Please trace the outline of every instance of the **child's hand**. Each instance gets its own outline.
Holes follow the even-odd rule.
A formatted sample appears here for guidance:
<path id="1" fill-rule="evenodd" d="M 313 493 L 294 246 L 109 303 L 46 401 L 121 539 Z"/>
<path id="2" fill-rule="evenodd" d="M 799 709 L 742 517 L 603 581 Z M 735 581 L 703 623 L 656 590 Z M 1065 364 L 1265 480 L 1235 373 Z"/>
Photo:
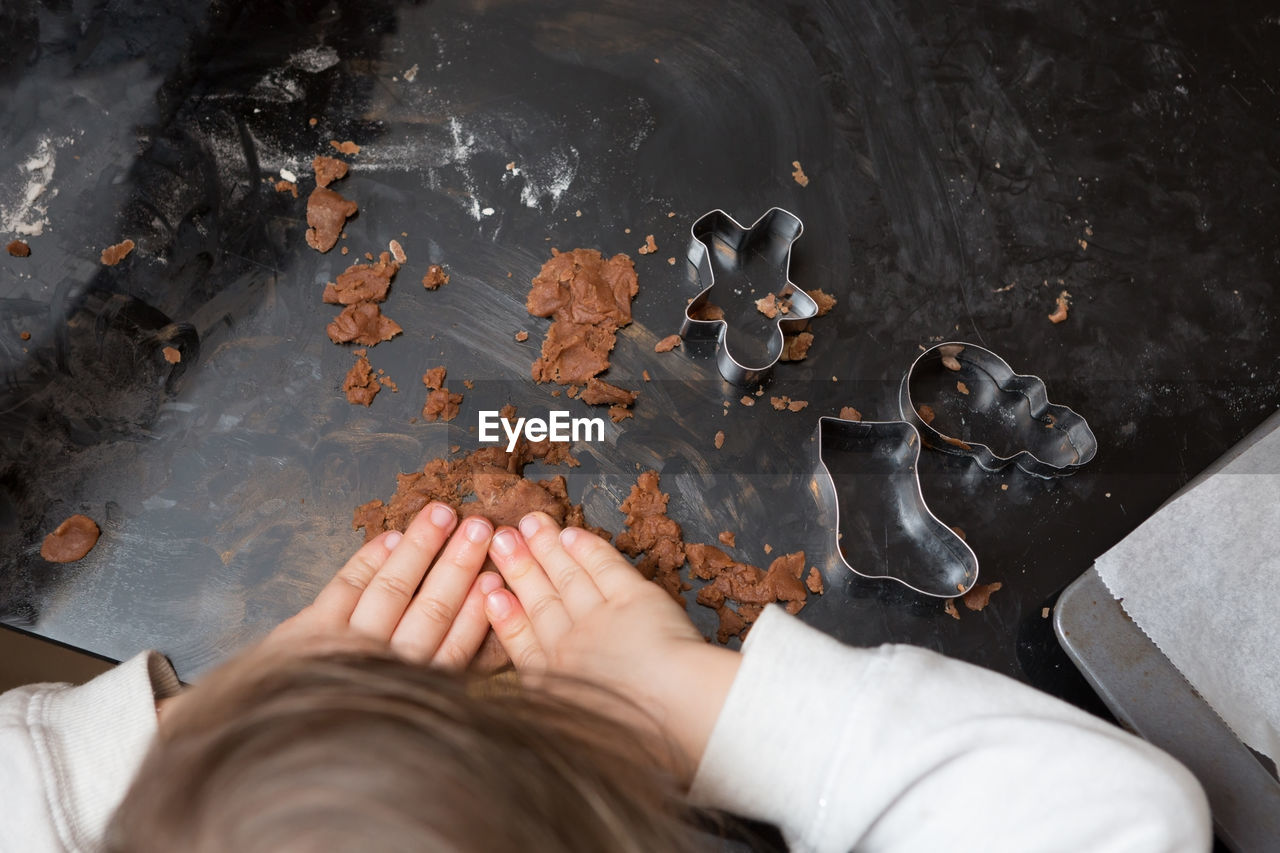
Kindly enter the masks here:
<path id="1" fill-rule="evenodd" d="M 364 544 L 319 594 L 314 603 L 275 629 L 267 642 L 313 645 L 336 641 L 350 632 L 387 644 L 391 650 L 409 661 L 457 669 L 463 668 L 473 659 L 489 628 L 477 579 L 493 533 L 490 522 L 475 516 L 458 525 L 457 515 L 447 505 L 432 502 L 422 509 L 403 533 L 389 531 Z"/>
<path id="2" fill-rule="evenodd" d="M 489 552 L 511 590 L 503 589 L 499 577 L 484 572 L 478 580 L 488 618 L 518 670 L 560 673 L 611 687 L 643 709 L 681 751 L 684 766 L 675 768 L 688 783 L 693 775 L 737 670 L 739 655 L 707 644 L 680 607 L 658 586 L 644 579 L 619 552 L 600 538 L 575 527 L 562 531 L 548 515 L 533 512 L 520 522 L 521 532 L 503 527 L 494 536 Z M 597 709 L 615 714 L 617 707 Z"/>

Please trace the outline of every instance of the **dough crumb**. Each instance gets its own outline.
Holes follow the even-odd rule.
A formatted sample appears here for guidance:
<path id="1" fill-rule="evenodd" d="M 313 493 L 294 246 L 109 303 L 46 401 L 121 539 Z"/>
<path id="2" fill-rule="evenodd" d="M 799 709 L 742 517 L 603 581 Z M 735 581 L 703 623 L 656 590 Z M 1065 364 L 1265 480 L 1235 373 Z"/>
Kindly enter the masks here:
<path id="1" fill-rule="evenodd" d="M 657 252 L 658 248 L 653 234 L 648 234 L 646 237 L 646 243 L 638 249 L 639 254 L 649 254 Z"/>
<path id="2" fill-rule="evenodd" d="M 725 439 L 725 433 L 722 429 L 715 433 L 714 440 L 714 445 L 717 450 L 721 449 L 723 447 Z"/>
<path id="3" fill-rule="evenodd" d="M 370 406 L 374 398 L 380 390 L 381 386 L 374 376 L 371 365 L 366 356 L 362 352 L 346 375 L 342 387 L 348 403 L 362 405 L 366 407 Z"/>
<path id="4" fill-rule="evenodd" d="M 380 342 L 388 340 L 403 331 L 399 324 L 381 314 L 378 303 L 366 301 L 348 305 L 327 327 L 327 334 L 334 343 L 354 343 L 366 346 L 373 346 Z"/>
<path id="5" fill-rule="evenodd" d="M 837 304 L 837 300 L 820 289 L 812 289 L 805 292 L 817 303 L 818 309 L 816 316 L 820 317 L 825 315 L 831 311 Z"/>
<path id="6" fill-rule="evenodd" d="M 354 215 L 358 210 L 358 205 L 335 192 L 324 187 L 316 187 L 309 197 L 307 209 L 307 219 L 308 229 L 305 236 L 307 244 L 316 250 L 323 253 L 329 251 L 336 243 L 348 218 Z"/>
<path id="7" fill-rule="evenodd" d="M 811 567 L 806 580 L 806 586 L 810 592 L 817 594 L 823 594 L 825 590 L 824 587 L 824 582 L 821 574 L 816 567 Z"/>
<path id="8" fill-rule="evenodd" d="M 936 415 L 932 408 L 926 404 L 924 404 L 917 407 L 917 412 L 922 421 L 927 425 L 932 423 L 936 416 Z"/>
<path id="9" fill-rule="evenodd" d="M 422 283 L 425 289 L 434 290 L 449 282 L 450 276 L 446 273 L 441 265 L 433 264 L 428 267 L 427 274 L 422 278 Z"/>
<path id="10" fill-rule="evenodd" d="M 779 360 L 785 362 L 792 362 L 804 360 L 814 341 L 814 335 L 808 331 L 790 335 L 784 335 L 784 345 Z"/>
<path id="11" fill-rule="evenodd" d="M 608 413 L 610 418 L 613 423 L 618 423 L 626 419 L 634 417 L 634 413 L 628 408 L 616 405 L 609 408 Z"/>
<path id="12" fill-rule="evenodd" d="M 392 239 L 389 243 L 388 247 L 397 264 L 402 265 L 407 262 L 407 256 L 398 240 Z"/>
<path id="13" fill-rule="evenodd" d="M 344 178 L 349 173 L 349 163 L 324 155 L 313 158 L 312 166 L 317 186 L 326 187 L 334 181 Z"/>
<path id="14" fill-rule="evenodd" d="M 423 376 L 422 381 L 427 388 L 433 390 L 439 390 L 443 387 L 447 373 L 445 365 L 429 369 Z"/>
<path id="15" fill-rule="evenodd" d="M 794 170 L 792 173 L 793 180 L 799 185 L 803 187 L 809 185 L 809 179 L 803 170 L 799 161 L 792 161 L 792 165 Z"/>
<path id="16" fill-rule="evenodd" d="M 654 351 L 658 353 L 670 352 L 680 344 L 682 340 L 679 334 L 672 334 L 655 343 Z"/>
<path id="17" fill-rule="evenodd" d="M 162 354 L 166 362 L 170 364 L 177 364 L 181 362 L 181 352 L 176 348 L 171 346 L 167 346 L 162 349 Z"/>
<path id="18" fill-rule="evenodd" d="M 330 145 L 341 153 L 350 155 L 354 155 L 360 153 L 361 147 L 352 141 L 346 141 L 340 142 L 336 140 L 330 140 Z"/>
<path id="19" fill-rule="evenodd" d="M 463 395 L 449 392 L 447 387 L 429 391 L 422 413 L 424 421 L 433 422 L 437 420 L 452 421 L 459 413 Z"/>
<path id="20" fill-rule="evenodd" d="M 944 606 L 944 612 L 954 619 L 959 620 L 960 616 L 955 606 L 954 599 L 946 599 Z"/>
<path id="21" fill-rule="evenodd" d="M 527 341 L 529 337 L 529 332 L 522 330 L 515 333 L 514 339 L 518 342 L 523 342 Z"/>
<path id="22" fill-rule="evenodd" d="M 1056 308 L 1053 313 L 1048 315 L 1048 319 L 1055 324 L 1059 324 L 1065 321 L 1068 317 L 1069 302 L 1070 294 L 1064 289 L 1056 299 Z"/>
<path id="23" fill-rule="evenodd" d="M 277 180 L 274 186 L 276 192 L 290 192 L 294 198 L 298 198 L 298 188 L 296 183 L 285 180 Z"/>
<path id="24" fill-rule="evenodd" d="M 121 242 L 108 247 L 101 252 L 100 259 L 101 263 L 108 266 L 114 266 L 118 264 L 134 250 L 136 244 L 130 239 L 126 239 Z"/>
<path id="25" fill-rule="evenodd" d="M 720 543 L 728 547 L 735 547 L 736 543 L 736 533 L 726 530 L 720 532 L 717 538 Z"/>
<path id="26" fill-rule="evenodd" d="M 959 380 L 956 384 L 957 391 L 964 395 L 969 395 L 970 391 L 966 384 Z"/>
<path id="27" fill-rule="evenodd" d="M 642 375 L 643 381 L 647 382 L 651 382 L 651 376 L 647 370 L 643 370 Z"/>
<path id="28" fill-rule="evenodd" d="M 790 401 L 788 397 L 782 396 L 771 397 L 770 402 L 774 409 L 780 411 L 785 410 Z"/>
<path id="29" fill-rule="evenodd" d="M 854 421 L 861 421 L 862 419 L 861 413 L 856 408 L 849 406 L 845 406 L 840 409 L 839 416 L 840 419 Z"/>
<path id="30" fill-rule="evenodd" d="M 792 400 L 788 402 L 787 407 L 788 411 L 793 412 L 798 412 L 807 407 L 809 401 Z"/>
<path id="31" fill-rule="evenodd" d="M 754 405 L 755 399 L 749 395 L 743 395 L 740 400 L 740 404 L 744 406 L 749 407 Z"/>
<path id="32" fill-rule="evenodd" d="M 66 563 L 80 560 L 92 550 L 100 536 L 100 529 L 93 520 L 81 514 L 74 514 L 65 520 L 51 533 L 47 535 L 42 544 L 40 552 L 42 558 L 50 562 Z"/>
<path id="33" fill-rule="evenodd" d="M 771 554 L 773 549 L 769 543 L 764 543 L 763 549 L 766 555 Z"/>
<path id="34" fill-rule="evenodd" d="M 329 304 L 350 305 L 360 302 L 381 302 L 385 300 L 391 282 L 399 268 L 399 264 L 392 261 L 388 252 L 382 252 L 378 261 L 370 264 L 356 264 L 350 266 L 332 282 L 327 284 L 322 294 L 322 301 Z"/>
<path id="35" fill-rule="evenodd" d="M 766 296 L 755 301 L 756 309 L 762 314 L 770 319 L 776 318 L 779 312 L 779 308 L 776 295 L 771 293 Z"/>
<path id="36" fill-rule="evenodd" d="M 970 611 L 981 611 L 988 605 L 991 595 L 1001 589 L 1003 584 L 999 582 L 976 585 L 968 592 L 962 596 L 963 603 Z"/>
<path id="37" fill-rule="evenodd" d="M 31 335 L 30 331 L 22 330 L 19 335 L 20 339 L 24 341 L 28 341 L 31 339 Z"/>
<path id="38" fill-rule="evenodd" d="M 31 253 L 30 246 L 25 241 L 19 240 L 14 240 L 8 243 L 7 248 L 8 253 L 14 257 L 28 257 Z"/>

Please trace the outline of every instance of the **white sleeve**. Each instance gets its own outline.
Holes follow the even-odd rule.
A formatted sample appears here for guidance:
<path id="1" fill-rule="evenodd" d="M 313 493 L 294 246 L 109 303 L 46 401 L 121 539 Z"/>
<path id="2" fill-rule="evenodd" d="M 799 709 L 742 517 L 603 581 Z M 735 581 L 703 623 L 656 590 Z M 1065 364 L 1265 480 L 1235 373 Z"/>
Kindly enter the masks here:
<path id="1" fill-rule="evenodd" d="M 155 699 L 176 693 L 180 686 L 169 662 L 155 651 L 139 655 L 81 686 L 39 684 L 18 688 L 0 695 L 0 805 L 0 851 L 46 852 L 98 850 L 107 824 L 128 789 L 157 729 Z"/>
<path id="2" fill-rule="evenodd" d="M 1182 765 L 1156 748 L 1072 706 L 1001 675 L 907 645 L 862 649 L 845 646 L 771 605 L 750 632 L 740 669 L 713 731 L 690 793 L 695 802 L 778 825 L 793 850 L 841 853 L 848 851 L 1113 851 L 1208 851 L 1212 842 L 1208 804 L 1198 783 Z"/>

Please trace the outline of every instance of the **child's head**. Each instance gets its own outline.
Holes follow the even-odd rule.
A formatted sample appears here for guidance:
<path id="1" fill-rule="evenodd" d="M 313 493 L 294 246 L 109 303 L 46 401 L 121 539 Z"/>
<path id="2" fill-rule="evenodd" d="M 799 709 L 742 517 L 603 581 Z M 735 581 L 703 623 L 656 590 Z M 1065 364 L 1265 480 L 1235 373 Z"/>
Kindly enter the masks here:
<path id="1" fill-rule="evenodd" d="M 344 652 L 304 657 L 259 651 L 231 664 L 202 683 L 166 723 L 107 832 L 109 851 L 173 851 L 362 851 L 681 851 L 698 847 L 674 781 L 655 769 L 659 760 L 646 738 L 544 691 L 498 685 L 410 665 L 380 654 Z"/>

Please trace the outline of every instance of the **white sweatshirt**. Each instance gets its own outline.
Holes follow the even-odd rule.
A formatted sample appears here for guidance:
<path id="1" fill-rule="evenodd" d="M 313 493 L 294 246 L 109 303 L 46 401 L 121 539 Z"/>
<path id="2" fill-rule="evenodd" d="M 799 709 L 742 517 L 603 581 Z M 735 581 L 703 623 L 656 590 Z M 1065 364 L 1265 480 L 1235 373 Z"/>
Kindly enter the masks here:
<path id="1" fill-rule="evenodd" d="M 696 802 L 778 824 L 795 851 L 942 851 L 1206 851 L 1211 847 L 1208 808 L 1201 789 L 1187 770 L 1162 752 L 1097 719 L 1008 678 L 910 646 L 850 649 L 771 606 L 761 615 L 744 648 L 744 658 L 698 771 L 691 793 Z M 142 654 L 83 686 L 35 685 L 0 695 L 0 852 L 93 851 L 156 733 L 155 700 L 177 691 L 177 678 L 161 655 Z"/>
<path id="2" fill-rule="evenodd" d="M 792 850 L 843 853 L 847 851 L 1089 852 L 1208 851 L 1211 846 L 1210 815 L 1204 793 L 1191 773 L 1164 752 L 1072 706 L 1001 675 L 915 647 L 895 645 L 866 649 L 845 646 L 772 606 L 766 609 L 744 643 L 744 657 L 692 785 L 694 802 L 779 825 Z"/>

